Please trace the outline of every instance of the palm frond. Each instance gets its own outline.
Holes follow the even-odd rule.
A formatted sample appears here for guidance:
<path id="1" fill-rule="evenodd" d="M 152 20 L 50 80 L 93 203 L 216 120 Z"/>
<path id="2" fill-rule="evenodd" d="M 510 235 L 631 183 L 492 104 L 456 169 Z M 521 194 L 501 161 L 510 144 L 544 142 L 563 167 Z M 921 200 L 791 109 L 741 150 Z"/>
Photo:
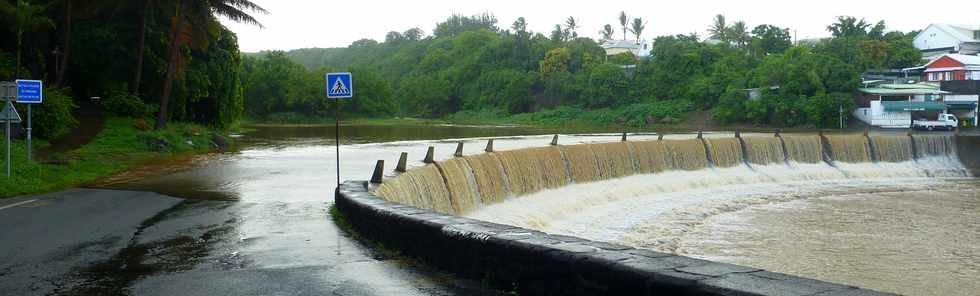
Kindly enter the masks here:
<path id="1" fill-rule="evenodd" d="M 230 5 L 224 2 L 213 2 L 210 10 L 216 15 L 222 16 L 230 20 L 235 22 L 258 26 L 260 29 L 265 27 L 256 19 L 251 15 L 235 6 Z M 226 2 L 245 1 L 243 0 L 231 0 Z"/>

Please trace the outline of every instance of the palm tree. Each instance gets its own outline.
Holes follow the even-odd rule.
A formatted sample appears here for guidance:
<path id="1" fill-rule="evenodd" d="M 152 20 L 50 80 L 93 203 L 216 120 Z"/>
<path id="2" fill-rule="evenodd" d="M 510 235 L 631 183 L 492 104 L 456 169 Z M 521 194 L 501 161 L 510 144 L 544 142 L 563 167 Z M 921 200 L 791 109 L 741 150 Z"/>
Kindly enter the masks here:
<path id="1" fill-rule="evenodd" d="M 619 18 L 618 18 L 622 28 L 623 32 L 623 40 L 626 40 L 627 28 L 628 17 L 625 13 L 625 11 L 621 11 Z"/>
<path id="2" fill-rule="evenodd" d="M 640 38 L 643 30 L 644 30 L 647 23 L 643 22 L 641 18 L 635 18 L 631 24 L 631 28 L 629 30 L 636 35 L 636 41 L 638 45 L 640 42 Z"/>
<path id="3" fill-rule="evenodd" d="M 717 14 L 713 20 L 713 24 L 709 27 L 708 32 L 710 33 L 709 38 L 721 41 L 727 41 L 726 35 L 728 28 L 726 24 L 725 17 L 721 14 Z"/>
<path id="4" fill-rule="evenodd" d="M 255 12 L 264 14 L 268 13 L 265 9 L 248 0 L 216 0 L 190 1 L 180 0 L 175 0 L 175 11 L 171 21 L 168 50 L 168 62 L 165 74 L 160 101 L 160 108 L 155 126 L 156 129 L 162 129 L 166 127 L 170 96 L 172 91 L 173 81 L 183 69 L 183 56 L 179 50 L 182 45 L 187 45 L 194 41 L 193 34 L 205 34 L 208 27 L 217 22 L 216 16 L 222 16 L 232 21 L 254 25 L 264 28 L 249 12 Z"/>
<path id="5" fill-rule="evenodd" d="M 599 31 L 604 41 L 605 40 L 611 40 L 614 33 L 614 31 L 611 25 L 610 24 L 606 24 L 605 26 L 604 24 L 603 30 Z"/>
<path id="6" fill-rule="evenodd" d="M 731 26 L 726 34 L 729 39 L 734 43 L 737 48 L 742 48 L 746 46 L 750 39 L 749 33 L 746 24 L 742 21 L 737 21 Z"/>
<path id="7" fill-rule="evenodd" d="M 565 25 L 567 31 L 566 35 L 568 40 L 574 39 L 578 37 L 576 30 L 581 26 L 577 24 L 577 20 L 574 17 L 570 16 L 566 21 Z"/>

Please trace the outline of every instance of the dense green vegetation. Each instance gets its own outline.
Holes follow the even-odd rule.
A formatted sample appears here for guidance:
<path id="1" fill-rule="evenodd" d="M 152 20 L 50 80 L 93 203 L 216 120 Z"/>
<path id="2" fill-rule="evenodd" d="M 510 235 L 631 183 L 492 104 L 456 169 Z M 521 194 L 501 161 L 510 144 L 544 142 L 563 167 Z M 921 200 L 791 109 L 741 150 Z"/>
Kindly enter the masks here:
<path id="1" fill-rule="evenodd" d="M 16 0 L 0 2 L 0 34 L 12 42 L 4 42 L 0 47 L 0 76 L 4 79 L 41 79 L 46 82 L 45 101 L 37 116 L 57 116 L 58 120 L 42 120 L 37 123 L 41 137 L 54 138 L 73 127 L 74 121 L 67 117 L 80 101 L 93 97 L 109 98 L 130 105 L 145 105 L 149 108 L 125 116 L 157 116 L 157 127 L 163 128 L 169 120 L 193 122 L 210 126 L 225 127 L 232 125 L 240 118 L 244 107 L 241 94 L 241 60 L 235 35 L 217 21 L 217 16 L 221 15 L 240 22 L 258 24 L 247 12 L 265 12 L 248 1 L 211 0 L 205 1 L 145 1 Z"/>
<path id="2" fill-rule="evenodd" d="M 694 34 L 656 37 L 648 58 L 640 59 L 628 54 L 608 57 L 597 41 L 579 36 L 575 18 L 570 18 L 548 35 L 527 31 L 527 20 L 520 18 L 504 29 L 493 15 L 485 14 L 470 17 L 455 15 L 438 24 L 430 37 L 417 28 L 389 33 L 383 42 L 366 39 L 354 42 L 346 48 L 308 49 L 254 54 L 245 58 L 245 97 L 248 116 L 258 119 L 332 118 L 332 102 L 325 102 L 323 73 L 334 70 L 354 71 L 357 96 L 343 105 L 344 112 L 363 117 L 422 117 L 479 121 L 483 117 L 529 123 L 558 123 L 576 121 L 598 124 L 640 126 L 677 122 L 693 111 L 709 111 L 713 120 L 722 124 L 741 123 L 781 126 L 836 127 L 840 109 L 848 110 L 859 81 L 859 74 L 867 70 L 912 66 L 919 62 L 920 54 L 912 45 L 913 33 L 886 32 L 883 21 L 873 25 L 852 17 L 842 17 L 827 27 L 833 38 L 793 45 L 788 29 L 765 24 L 750 29 L 743 21 L 728 25 L 720 14 L 710 26 L 709 42 Z M 633 33 L 637 40 L 647 24 L 639 18 L 631 20 L 623 14 L 618 21 L 623 31 Z M 748 88 L 762 88 L 759 100 L 747 100 Z M 606 25 L 600 33 L 612 37 L 617 35 L 612 25 Z M 620 66 L 635 64 L 635 70 Z"/>
<path id="3" fill-rule="evenodd" d="M 0 178 L 0 197 L 49 191 L 79 185 L 129 168 L 155 158 L 190 151 L 203 151 L 212 148 L 212 129 L 225 129 L 236 125 L 243 113 L 242 80 L 242 62 L 235 34 L 220 24 L 217 17 L 223 16 L 232 21 L 260 25 L 249 13 L 266 13 L 261 7 L 244 0 L 91 1 L 75 0 L 0 0 L 0 33 L 7 42 L 0 43 L 0 80 L 39 79 L 44 81 L 44 103 L 33 107 L 33 129 L 37 148 L 66 139 L 85 145 L 70 151 L 37 150 L 34 155 L 41 161 L 27 160 L 24 142 L 16 138 L 13 144 L 13 178 Z M 72 129 L 81 125 L 100 126 L 99 109 L 104 116 L 112 116 L 94 138 L 73 139 Z M 75 118 L 80 107 L 93 116 Z M 90 97 L 101 97 L 101 103 L 90 103 Z M 26 109 L 19 105 L 22 119 Z"/>
<path id="4" fill-rule="evenodd" d="M 151 130 L 145 122 L 128 118 L 112 117 L 107 119 L 105 127 L 93 141 L 77 150 L 53 156 L 44 163 L 34 160 L 30 161 L 26 160 L 26 148 L 23 141 L 15 141 L 12 147 L 13 162 L 11 179 L 0 176 L 0 197 L 5 197 L 54 191 L 81 185 L 155 160 L 186 153 L 208 151 L 213 148 L 212 139 L 214 131 L 200 125 L 185 123 L 175 123 L 162 130 Z M 38 146 L 45 146 L 41 141 Z"/>

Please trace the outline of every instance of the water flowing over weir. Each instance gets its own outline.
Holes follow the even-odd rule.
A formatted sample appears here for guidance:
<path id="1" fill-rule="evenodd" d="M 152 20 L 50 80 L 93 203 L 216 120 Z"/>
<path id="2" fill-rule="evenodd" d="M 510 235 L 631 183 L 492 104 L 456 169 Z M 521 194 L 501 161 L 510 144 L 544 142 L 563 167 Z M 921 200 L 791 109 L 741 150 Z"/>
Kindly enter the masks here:
<path id="1" fill-rule="evenodd" d="M 955 137 L 946 135 L 788 135 L 781 137 L 712 138 L 677 140 L 658 140 L 566 145 L 495 152 L 459 157 L 426 165 L 387 179 L 374 190 L 376 194 L 388 200 L 449 214 L 464 215 L 485 206 L 502 202 L 512 198 L 569 185 L 614 179 L 640 174 L 655 174 L 673 171 L 700 171 L 728 170 L 743 166 L 759 171 L 773 181 L 794 179 L 783 175 L 799 174 L 804 179 L 897 176 L 888 172 L 889 162 L 907 169 L 940 161 L 944 164 L 954 164 L 948 176 L 964 176 L 968 174 L 957 159 Z M 741 176 L 733 175 L 731 183 L 739 184 Z M 854 172 L 838 166 L 862 169 Z M 867 167 L 877 161 L 876 167 Z M 809 169 L 818 171 L 809 175 Z"/>

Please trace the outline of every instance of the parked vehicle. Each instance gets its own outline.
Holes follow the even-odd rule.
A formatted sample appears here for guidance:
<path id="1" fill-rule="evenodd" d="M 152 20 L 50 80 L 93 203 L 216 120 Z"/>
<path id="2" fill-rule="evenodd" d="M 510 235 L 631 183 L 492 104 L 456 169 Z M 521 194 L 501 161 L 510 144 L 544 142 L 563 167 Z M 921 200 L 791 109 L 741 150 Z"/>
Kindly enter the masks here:
<path id="1" fill-rule="evenodd" d="M 950 114 L 939 114 L 937 120 L 926 120 L 925 118 L 918 120 L 913 121 L 912 127 L 918 129 L 923 129 L 931 131 L 937 129 L 951 130 L 955 129 L 958 123 L 958 119 L 954 115 Z"/>

